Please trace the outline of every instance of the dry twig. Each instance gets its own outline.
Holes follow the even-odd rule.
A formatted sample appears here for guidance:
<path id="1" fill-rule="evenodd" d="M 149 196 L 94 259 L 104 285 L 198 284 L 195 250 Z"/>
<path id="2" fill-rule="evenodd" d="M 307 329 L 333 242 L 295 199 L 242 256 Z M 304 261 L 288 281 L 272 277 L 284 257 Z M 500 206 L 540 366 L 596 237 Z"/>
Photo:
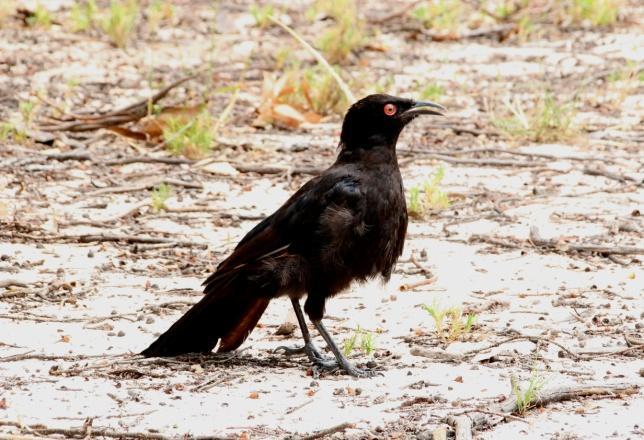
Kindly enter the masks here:
<path id="1" fill-rule="evenodd" d="M 639 392 L 639 386 L 634 384 L 616 384 L 612 385 L 570 386 L 541 391 L 536 402 L 536 406 L 543 406 L 552 403 L 592 396 L 618 397 L 626 395 L 632 395 Z M 487 412 L 498 413 L 505 419 L 506 415 L 518 411 L 517 404 L 515 397 L 509 397 L 505 402 L 499 405 L 493 405 L 485 412 L 472 415 L 465 413 L 460 413 L 448 416 L 445 421 L 455 428 L 455 435 L 457 440 L 468 440 L 472 438 L 472 432 L 478 428 L 486 426 L 493 426 L 499 422 L 494 422 L 487 416 Z"/>

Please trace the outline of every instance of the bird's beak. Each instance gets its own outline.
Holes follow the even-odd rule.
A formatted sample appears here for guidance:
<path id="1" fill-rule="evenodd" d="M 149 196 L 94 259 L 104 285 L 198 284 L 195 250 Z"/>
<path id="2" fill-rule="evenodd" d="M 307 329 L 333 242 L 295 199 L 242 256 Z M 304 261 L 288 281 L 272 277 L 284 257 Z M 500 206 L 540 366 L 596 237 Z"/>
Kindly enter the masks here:
<path id="1" fill-rule="evenodd" d="M 433 115 L 439 115 L 444 116 L 444 111 L 446 110 L 442 105 L 428 101 L 416 101 L 412 107 L 405 111 L 401 114 L 405 117 L 414 117 L 418 115 L 424 114 Z"/>

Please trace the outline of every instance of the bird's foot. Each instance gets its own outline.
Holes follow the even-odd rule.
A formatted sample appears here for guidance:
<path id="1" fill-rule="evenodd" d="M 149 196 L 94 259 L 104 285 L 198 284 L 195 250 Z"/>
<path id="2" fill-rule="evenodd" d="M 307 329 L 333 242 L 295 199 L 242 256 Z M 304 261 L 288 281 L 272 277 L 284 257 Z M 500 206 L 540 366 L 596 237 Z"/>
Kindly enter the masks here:
<path id="1" fill-rule="evenodd" d="M 327 360 L 313 361 L 314 365 L 313 371 L 315 376 L 319 376 L 319 374 L 323 372 L 334 373 L 341 370 L 348 375 L 358 378 L 367 378 L 382 375 L 382 373 L 372 368 L 366 368 L 364 369 L 356 367 L 345 359 L 341 359 L 340 361 L 336 360 Z"/>
<path id="2" fill-rule="evenodd" d="M 330 360 L 320 353 L 320 352 L 315 345 L 311 342 L 305 343 L 305 345 L 300 347 L 291 347 L 281 346 L 276 348 L 273 352 L 277 352 L 281 351 L 285 356 L 301 355 L 306 354 L 310 361 L 314 363 L 321 362 L 327 362 Z"/>

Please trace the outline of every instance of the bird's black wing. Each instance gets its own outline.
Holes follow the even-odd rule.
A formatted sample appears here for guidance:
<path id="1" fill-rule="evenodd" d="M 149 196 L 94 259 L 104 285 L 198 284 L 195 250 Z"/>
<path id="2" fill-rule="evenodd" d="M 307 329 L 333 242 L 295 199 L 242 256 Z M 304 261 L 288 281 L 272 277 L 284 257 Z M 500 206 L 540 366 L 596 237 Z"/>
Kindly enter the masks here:
<path id="1" fill-rule="evenodd" d="M 258 262 L 265 258 L 290 253 L 307 256 L 315 254 L 317 249 L 322 246 L 329 246 L 330 242 L 341 240 L 356 227 L 360 227 L 366 206 L 357 177 L 345 169 L 332 167 L 320 176 L 311 180 L 286 201 L 276 212 L 259 223 L 240 241 L 232 254 L 218 266 L 217 270 L 204 283 L 208 294 L 208 285 L 241 269 Z"/>

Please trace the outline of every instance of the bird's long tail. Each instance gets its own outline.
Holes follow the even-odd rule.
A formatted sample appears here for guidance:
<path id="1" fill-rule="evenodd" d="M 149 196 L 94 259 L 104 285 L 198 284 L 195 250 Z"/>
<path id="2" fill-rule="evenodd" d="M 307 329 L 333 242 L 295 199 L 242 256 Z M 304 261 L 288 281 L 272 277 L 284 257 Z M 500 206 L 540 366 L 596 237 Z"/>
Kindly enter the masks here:
<path id="1" fill-rule="evenodd" d="M 199 353 L 210 352 L 220 342 L 217 352 L 231 351 L 240 346 L 254 328 L 265 310 L 271 298 L 270 292 L 258 292 L 256 285 L 243 277 L 233 275 L 231 280 L 229 276 L 223 279 L 207 280 L 206 295 L 145 350 L 141 354 L 147 357 L 155 357 L 174 356 L 187 353 Z"/>

